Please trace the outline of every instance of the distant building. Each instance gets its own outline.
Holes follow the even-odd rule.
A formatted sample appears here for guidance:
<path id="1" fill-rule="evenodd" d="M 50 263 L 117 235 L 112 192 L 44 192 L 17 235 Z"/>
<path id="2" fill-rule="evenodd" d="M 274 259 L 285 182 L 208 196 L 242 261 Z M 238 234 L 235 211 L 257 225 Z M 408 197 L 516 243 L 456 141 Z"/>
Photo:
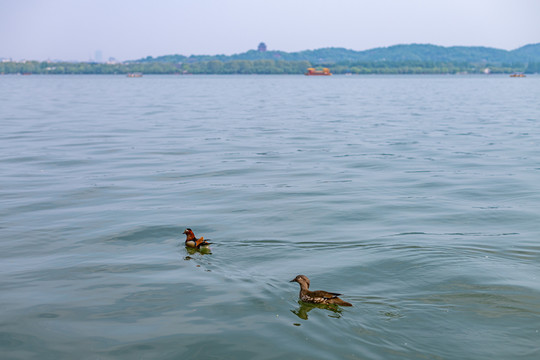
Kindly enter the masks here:
<path id="1" fill-rule="evenodd" d="M 102 62 L 103 55 L 101 50 L 96 50 L 95 53 L 94 61 L 100 63 Z"/>
<path id="2" fill-rule="evenodd" d="M 262 42 L 258 45 L 258 49 L 256 49 L 260 52 L 265 52 L 267 51 L 267 47 L 265 43 L 263 42 Z"/>

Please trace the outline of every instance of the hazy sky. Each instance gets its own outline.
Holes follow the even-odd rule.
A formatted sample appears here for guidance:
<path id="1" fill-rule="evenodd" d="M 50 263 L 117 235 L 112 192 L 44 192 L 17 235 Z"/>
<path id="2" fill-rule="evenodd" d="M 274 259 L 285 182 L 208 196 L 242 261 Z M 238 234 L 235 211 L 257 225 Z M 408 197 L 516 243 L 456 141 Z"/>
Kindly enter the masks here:
<path id="1" fill-rule="evenodd" d="M 341 47 L 356 50 L 399 44 L 424 43 L 447 46 L 461 45 L 493 47 L 510 50 L 527 44 L 540 42 L 540 0 L 310 0 L 63 0 L 0 0 L 0 58 L 42 60 L 53 59 L 86 61 L 94 58 L 99 49 L 103 60 L 113 57 L 124 60 L 171 54 L 234 54 L 256 48 L 259 42 L 264 41 L 270 50 L 297 51 L 327 47 Z"/>

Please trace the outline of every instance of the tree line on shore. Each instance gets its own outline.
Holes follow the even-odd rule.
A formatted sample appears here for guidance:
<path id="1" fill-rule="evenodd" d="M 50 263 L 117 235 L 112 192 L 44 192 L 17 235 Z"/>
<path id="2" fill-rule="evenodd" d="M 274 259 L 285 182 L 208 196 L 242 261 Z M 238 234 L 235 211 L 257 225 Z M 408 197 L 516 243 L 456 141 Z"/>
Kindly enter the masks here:
<path id="1" fill-rule="evenodd" d="M 308 61 L 262 60 L 235 60 L 229 61 L 211 60 L 191 63 L 154 62 L 144 63 L 133 62 L 109 64 L 105 63 L 41 62 L 37 61 L 15 62 L 0 62 L 0 74 L 127 74 L 131 73 L 158 74 L 304 74 L 307 68 L 316 66 Z M 346 61 L 338 63 L 317 64 L 317 67 L 328 67 L 333 74 L 460 74 L 464 73 L 473 74 L 485 73 L 487 68 L 493 74 L 499 73 L 503 74 L 516 72 L 533 73 L 540 73 L 540 62 L 496 64 L 482 63 L 430 61 L 420 61 L 408 60 L 406 61 L 366 61 L 362 62 Z"/>

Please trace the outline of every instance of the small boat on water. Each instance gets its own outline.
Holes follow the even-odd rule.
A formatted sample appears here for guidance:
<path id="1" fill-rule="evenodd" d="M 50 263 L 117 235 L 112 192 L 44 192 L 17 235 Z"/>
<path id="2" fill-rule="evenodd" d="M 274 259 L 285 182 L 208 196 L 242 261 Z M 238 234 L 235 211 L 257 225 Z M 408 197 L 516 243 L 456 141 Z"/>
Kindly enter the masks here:
<path id="1" fill-rule="evenodd" d="M 143 75 L 142 73 L 138 72 L 134 73 L 129 73 L 128 72 L 127 77 L 135 78 L 142 77 Z"/>
<path id="2" fill-rule="evenodd" d="M 307 76 L 328 76 L 332 75 L 332 74 L 328 68 L 324 68 L 321 70 L 317 70 L 314 68 L 308 68 L 306 73 L 304 74 Z"/>
<path id="3" fill-rule="evenodd" d="M 525 74 L 521 73 L 514 73 L 509 76 L 511 77 L 526 77 Z"/>

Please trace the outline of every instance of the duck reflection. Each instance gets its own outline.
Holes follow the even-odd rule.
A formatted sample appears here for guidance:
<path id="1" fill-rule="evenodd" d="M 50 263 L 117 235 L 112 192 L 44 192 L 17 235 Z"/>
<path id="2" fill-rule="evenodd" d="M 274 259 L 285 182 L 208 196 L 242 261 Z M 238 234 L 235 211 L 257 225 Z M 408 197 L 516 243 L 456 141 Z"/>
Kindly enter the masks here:
<path id="1" fill-rule="evenodd" d="M 335 318 L 340 318 L 342 315 L 342 311 L 337 305 L 333 305 L 317 304 L 304 302 L 299 299 L 298 304 L 300 305 L 297 309 L 289 310 L 300 318 L 304 320 L 308 320 L 308 313 L 312 310 L 316 308 L 327 310 L 333 313 L 327 316 Z"/>
<path id="2" fill-rule="evenodd" d="M 199 248 L 193 248 L 187 247 L 185 248 L 188 254 L 188 255 L 184 257 L 184 260 L 190 260 L 194 258 L 192 256 L 196 254 L 207 255 L 211 255 L 212 253 L 210 249 L 211 248 L 203 248 L 197 249 Z"/>

